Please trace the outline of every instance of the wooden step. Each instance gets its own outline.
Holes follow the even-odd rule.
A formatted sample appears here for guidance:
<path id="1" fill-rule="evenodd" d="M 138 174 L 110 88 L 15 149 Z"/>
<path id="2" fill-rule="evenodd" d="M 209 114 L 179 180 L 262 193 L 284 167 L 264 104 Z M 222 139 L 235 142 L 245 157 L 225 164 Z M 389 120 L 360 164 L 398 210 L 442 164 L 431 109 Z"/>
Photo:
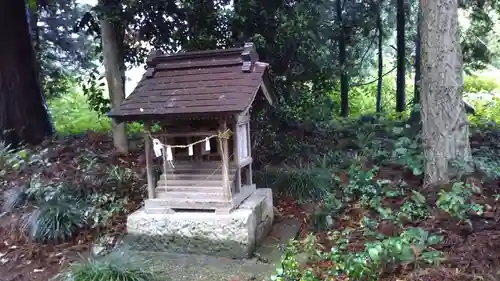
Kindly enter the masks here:
<path id="1" fill-rule="evenodd" d="M 209 179 L 201 180 L 173 180 L 167 179 L 167 181 L 161 180 L 157 181 L 157 186 L 170 186 L 168 185 L 177 186 L 222 186 L 222 181 L 220 180 L 207 180 Z"/>
<path id="2" fill-rule="evenodd" d="M 222 167 L 222 162 L 194 162 L 196 161 L 191 162 L 179 161 L 180 162 L 173 161 L 174 168 L 175 167 L 185 167 L 204 168 L 213 168 Z M 235 164 L 231 162 L 229 165 L 235 167 Z"/>
<path id="3" fill-rule="evenodd" d="M 222 193 L 223 191 L 223 187 L 221 186 L 203 186 L 205 185 L 197 186 L 176 186 L 169 185 L 165 186 L 159 186 L 156 188 L 157 192 L 183 192 L 214 193 Z"/>
<path id="4" fill-rule="evenodd" d="M 164 213 L 168 209 L 200 209 L 213 210 L 224 209 L 228 210 L 232 207 L 232 203 L 224 200 L 202 199 L 197 200 L 187 199 L 181 201 L 175 198 L 156 198 L 154 199 L 149 199 L 145 201 L 145 211 L 148 213 Z"/>
<path id="5" fill-rule="evenodd" d="M 218 167 L 214 168 L 204 168 L 184 167 L 177 167 L 177 165 L 175 169 L 171 168 L 167 168 L 167 174 L 204 174 L 202 175 L 211 174 L 222 174 L 222 169 L 218 169 Z M 236 172 L 236 168 L 234 167 L 229 169 L 229 173 L 231 174 Z"/>
<path id="6" fill-rule="evenodd" d="M 197 201 L 201 200 L 202 202 L 207 201 L 224 201 L 224 193 L 202 192 L 187 192 L 169 191 L 166 192 L 158 192 L 156 198 L 159 199 L 178 200 L 176 201 L 182 202 L 186 200 L 192 200 Z"/>
<path id="7" fill-rule="evenodd" d="M 210 180 L 215 180 L 222 181 L 223 177 L 222 173 L 208 174 L 190 174 L 172 173 L 168 173 L 166 176 L 167 181 L 172 180 L 186 180 L 195 181 L 206 180 L 207 178 Z M 165 180 L 165 176 L 163 173 L 160 177 L 161 181 Z M 233 175 L 230 175 L 229 179 L 232 179 Z"/>

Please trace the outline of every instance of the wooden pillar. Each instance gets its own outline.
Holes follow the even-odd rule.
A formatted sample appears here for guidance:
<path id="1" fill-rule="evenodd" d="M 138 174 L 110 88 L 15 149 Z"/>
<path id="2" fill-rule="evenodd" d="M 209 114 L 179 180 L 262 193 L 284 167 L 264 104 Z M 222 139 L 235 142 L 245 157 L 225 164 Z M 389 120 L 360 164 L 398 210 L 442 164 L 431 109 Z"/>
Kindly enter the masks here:
<path id="1" fill-rule="evenodd" d="M 151 129 L 151 124 L 148 122 L 144 122 L 144 130 L 145 154 L 146 164 L 147 178 L 148 194 L 148 198 L 153 200 L 156 196 L 155 191 L 155 181 L 153 173 L 153 160 L 152 156 L 153 152 L 152 141 L 150 137 Z"/>
<path id="2" fill-rule="evenodd" d="M 236 167 L 235 182 L 236 187 L 235 188 L 235 192 L 238 193 L 241 191 L 241 170 L 240 166 L 239 147 L 239 137 L 238 126 L 237 117 L 236 119 L 233 128 L 233 151 L 234 149 L 233 156 L 233 161 Z"/>
<path id="3" fill-rule="evenodd" d="M 162 162 L 163 170 L 164 179 L 163 182 L 165 187 L 166 187 L 168 183 L 167 182 L 167 171 L 168 169 L 167 156 L 165 152 L 166 151 L 163 151 L 162 156 L 163 164 Z M 168 144 L 168 140 L 166 136 L 164 137 L 163 138 L 163 142 L 164 144 Z"/>
<path id="4" fill-rule="evenodd" d="M 250 123 L 249 121 L 246 125 L 247 140 L 247 144 L 248 153 L 251 157 L 252 153 L 251 135 L 250 132 Z M 248 166 L 247 173 L 247 180 L 249 184 L 249 185 L 253 184 L 253 175 L 252 164 L 251 162 Z"/>
<path id="5" fill-rule="evenodd" d="M 229 164 L 228 143 L 228 139 L 224 138 L 218 138 L 219 145 L 222 165 L 222 169 L 223 181 L 222 183 L 224 192 L 224 198 L 227 202 L 231 200 L 231 187 L 229 183 Z M 219 134 L 227 130 L 227 121 L 225 118 L 221 118 L 219 125 Z"/>

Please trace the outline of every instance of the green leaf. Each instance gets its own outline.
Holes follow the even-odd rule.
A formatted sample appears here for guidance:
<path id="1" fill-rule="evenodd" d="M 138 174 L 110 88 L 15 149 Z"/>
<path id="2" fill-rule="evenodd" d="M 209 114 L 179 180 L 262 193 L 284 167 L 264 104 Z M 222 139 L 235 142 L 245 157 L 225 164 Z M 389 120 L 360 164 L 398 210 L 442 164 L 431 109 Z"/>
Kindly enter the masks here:
<path id="1" fill-rule="evenodd" d="M 281 264 L 279 264 L 276 268 L 276 273 L 278 276 L 283 275 L 283 268 Z"/>
<path id="2" fill-rule="evenodd" d="M 441 236 L 436 235 L 432 235 L 428 237 L 427 243 L 430 245 L 434 245 L 440 243 L 443 239 L 443 237 Z"/>
<path id="3" fill-rule="evenodd" d="M 442 253 L 438 251 L 427 251 L 429 252 L 425 252 L 420 255 L 420 259 L 425 261 L 431 264 L 441 260 L 442 256 Z"/>
<path id="4" fill-rule="evenodd" d="M 382 248 L 380 245 L 376 245 L 372 247 L 371 246 L 368 250 L 368 253 L 370 258 L 373 262 L 378 263 L 380 259 L 380 253 L 382 252 Z"/>
<path id="5" fill-rule="evenodd" d="M 424 204 L 426 202 L 426 198 L 420 193 L 417 191 L 413 190 L 412 193 L 412 197 L 413 201 L 420 204 Z"/>
<path id="6" fill-rule="evenodd" d="M 412 170 L 413 175 L 418 176 L 423 174 L 423 172 L 420 168 L 416 167 L 415 166 Z"/>
<path id="7" fill-rule="evenodd" d="M 28 8 L 32 10 L 36 10 L 37 6 L 37 0 L 28 0 L 27 3 Z"/>
<path id="8" fill-rule="evenodd" d="M 409 245 L 404 245 L 406 246 L 402 247 L 399 257 L 398 257 L 400 261 L 405 262 L 411 262 L 415 261 L 415 257 L 414 253 L 412 249 Z"/>

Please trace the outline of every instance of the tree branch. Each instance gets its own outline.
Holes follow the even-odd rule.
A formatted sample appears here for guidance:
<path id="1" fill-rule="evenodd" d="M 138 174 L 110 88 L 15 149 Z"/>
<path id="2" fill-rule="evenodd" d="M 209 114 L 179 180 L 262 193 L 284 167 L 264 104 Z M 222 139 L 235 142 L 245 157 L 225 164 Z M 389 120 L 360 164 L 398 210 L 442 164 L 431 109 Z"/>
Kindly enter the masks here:
<path id="1" fill-rule="evenodd" d="M 369 82 L 363 83 L 352 85 L 351 86 L 351 87 L 355 87 L 364 86 L 378 81 L 378 78 Z M 393 68 L 387 72 L 382 75 L 382 77 L 383 77 L 394 71 L 397 67 L 395 67 Z"/>

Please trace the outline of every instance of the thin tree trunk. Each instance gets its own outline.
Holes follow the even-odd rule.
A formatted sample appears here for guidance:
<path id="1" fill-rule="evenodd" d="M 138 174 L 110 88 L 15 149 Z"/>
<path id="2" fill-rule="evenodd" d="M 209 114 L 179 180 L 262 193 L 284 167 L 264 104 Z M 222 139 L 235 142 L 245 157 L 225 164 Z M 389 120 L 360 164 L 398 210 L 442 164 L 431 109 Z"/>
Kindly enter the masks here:
<path id="1" fill-rule="evenodd" d="M 382 7 L 381 9 L 382 2 L 380 2 L 379 4 L 378 2 L 377 18 L 378 40 L 378 81 L 377 85 L 376 104 L 376 113 L 380 113 L 382 109 L 381 108 L 382 90 L 383 82 L 383 34 L 382 17 L 381 13 L 382 11 Z"/>
<path id="2" fill-rule="evenodd" d="M 337 19 L 339 23 L 339 56 L 340 78 L 341 105 L 341 117 L 347 117 L 349 114 L 348 93 L 349 89 L 348 79 L 348 75 L 346 72 L 346 46 L 344 30 L 342 12 L 343 9 L 342 0 L 336 0 L 337 7 L 336 5 L 337 15 Z"/>
<path id="3" fill-rule="evenodd" d="M 414 89 L 414 96 L 413 100 L 414 104 L 418 104 L 420 101 L 420 89 L 421 69 L 420 65 L 421 61 L 421 28 L 422 14 L 420 6 L 418 9 L 417 26 L 417 35 L 415 41 L 415 66 Z"/>
<path id="4" fill-rule="evenodd" d="M 414 89 L 413 106 L 420 105 L 420 90 L 421 84 L 420 86 L 421 76 L 421 43 L 420 45 L 421 39 L 421 31 L 422 15 L 421 8 L 419 5 L 418 9 L 417 24 L 417 32 L 415 40 L 415 60 L 414 64 L 415 70 L 414 85 Z M 420 110 L 411 110 L 410 117 L 410 121 L 411 125 L 416 132 L 420 132 L 421 122 L 421 114 Z"/>
<path id="5" fill-rule="evenodd" d="M 405 110 L 406 101 L 405 92 L 405 58 L 405 23 L 404 0 L 397 0 L 397 74 L 396 97 L 396 111 L 401 112 Z"/>
<path id="6" fill-rule="evenodd" d="M 120 58 L 119 45 L 117 41 L 117 35 L 115 32 L 115 25 L 108 19 L 105 18 L 101 20 L 101 31 L 105 70 L 108 87 L 111 100 L 111 107 L 113 108 L 120 105 L 125 98 L 125 92 L 124 94 L 122 72 L 120 68 L 121 62 Z M 118 124 L 112 119 L 112 126 L 114 145 L 118 152 L 125 154 L 128 154 L 128 144 L 125 123 Z"/>
<path id="7" fill-rule="evenodd" d="M 0 37 L 2 41 L 0 45 L 0 138 L 15 146 L 22 142 L 37 144 L 53 134 L 53 128 L 42 96 L 38 77 L 36 59 L 30 36 L 30 28 L 28 24 L 27 11 L 25 1 L 0 1 Z"/>
<path id="8" fill-rule="evenodd" d="M 463 84 L 462 68 L 463 62 L 458 32 L 458 0 L 424 0 L 421 4 L 422 14 L 421 37 L 421 68 L 422 72 L 421 87 L 422 140 L 424 148 L 425 164 L 425 186 L 433 186 L 448 182 L 450 177 L 449 161 L 453 159 L 461 159 L 470 160 L 471 152 L 467 119 L 462 98 Z"/>

